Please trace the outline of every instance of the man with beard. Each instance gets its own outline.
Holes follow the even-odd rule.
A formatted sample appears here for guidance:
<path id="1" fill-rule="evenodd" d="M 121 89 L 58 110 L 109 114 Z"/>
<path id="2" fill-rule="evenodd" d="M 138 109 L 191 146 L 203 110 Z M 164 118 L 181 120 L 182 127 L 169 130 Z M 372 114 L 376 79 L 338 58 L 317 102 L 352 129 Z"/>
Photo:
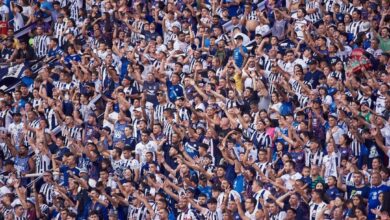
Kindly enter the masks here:
<path id="1" fill-rule="evenodd" d="M 15 159 L 15 165 L 17 172 L 21 174 L 22 175 L 30 173 L 34 168 L 35 167 L 35 163 L 33 159 L 33 158 L 28 156 L 28 147 L 24 145 L 23 145 L 19 147 L 19 150 L 17 155 L 14 155 Z M 22 179 L 22 185 L 27 184 L 27 179 Z M 14 153 L 16 153 L 15 150 Z"/>
<path id="2" fill-rule="evenodd" d="M 179 220 L 191 219 L 194 220 L 198 219 L 197 215 L 195 213 L 192 209 L 190 209 L 188 205 L 189 201 L 188 201 L 187 197 L 183 196 L 181 196 L 177 204 L 177 208 L 178 208 L 180 213 L 177 218 Z"/>
<path id="3" fill-rule="evenodd" d="M 83 137 L 83 139 L 82 137 L 84 143 L 87 143 L 88 140 L 94 140 L 92 139 L 97 138 L 100 136 L 99 131 L 99 127 L 98 129 L 96 115 L 93 113 L 87 117 L 87 121 L 85 123 L 84 121 Z"/>

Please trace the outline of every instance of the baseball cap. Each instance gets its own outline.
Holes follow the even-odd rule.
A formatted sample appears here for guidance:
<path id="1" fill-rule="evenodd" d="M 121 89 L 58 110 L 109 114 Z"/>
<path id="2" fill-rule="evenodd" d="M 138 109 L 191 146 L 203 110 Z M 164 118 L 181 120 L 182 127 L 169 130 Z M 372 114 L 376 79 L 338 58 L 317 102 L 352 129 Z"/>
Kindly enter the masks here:
<path id="1" fill-rule="evenodd" d="M 313 59 L 309 60 L 307 64 L 309 65 L 316 64 L 317 64 L 317 60 Z"/>
<path id="2" fill-rule="evenodd" d="M 136 107 L 138 108 L 134 108 L 134 111 L 142 112 L 142 108 L 140 107 Z"/>

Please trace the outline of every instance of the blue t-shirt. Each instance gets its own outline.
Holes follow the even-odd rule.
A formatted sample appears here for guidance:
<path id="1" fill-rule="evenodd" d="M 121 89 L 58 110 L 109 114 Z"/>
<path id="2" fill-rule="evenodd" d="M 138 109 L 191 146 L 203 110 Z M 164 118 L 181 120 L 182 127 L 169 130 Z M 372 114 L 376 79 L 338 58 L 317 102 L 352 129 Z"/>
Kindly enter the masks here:
<path id="1" fill-rule="evenodd" d="M 243 192 L 244 190 L 244 184 L 245 180 L 243 175 L 241 174 L 240 174 L 235 178 L 233 186 L 233 189 L 238 192 Z"/>
<path id="2" fill-rule="evenodd" d="M 242 67 L 244 61 L 244 57 L 241 53 L 240 51 L 240 47 L 236 47 L 238 48 L 235 48 L 233 52 L 233 56 L 235 63 L 238 67 Z M 246 47 L 245 46 L 241 46 L 244 53 L 248 53 L 248 51 Z"/>
<path id="3" fill-rule="evenodd" d="M 80 170 L 76 168 L 70 168 L 66 165 L 64 165 L 60 167 L 60 172 L 62 173 L 63 177 L 63 186 L 68 186 L 69 175 L 67 171 L 69 171 L 74 172 L 72 173 L 78 176 L 80 172 Z"/>
<path id="4" fill-rule="evenodd" d="M 78 54 L 72 54 L 74 55 L 69 55 L 65 57 L 64 62 L 65 60 L 65 64 L 70 64 L 71 60 L 72 61 L 80 62 L 81 60 L 81 56 Z"/>
<path id="5" fill-rule="evenodd" d="M 125 132 L 125 127 L 128 126 L 127 123 L 122 124 L 118 122 L 116 124 L 115 122 L 114 129 L 113 142 L 113 146 L 120 141 L 124 140 L 126 138 L 125 134 L 124 130 Z"/>
<path id="6" fill-rule="evenodd" d="M 177 99 L 179 97 L 184 97 L 184 90 L 183 86 L 179 84 L 175 85 L 174 86 L 170 80 L 166 81 L 166 85 L 168 90 L 168 96 L 170 101 L 174 103 Z"/>
<path id="7" fill-rule="evenodd" d="M 337 187 L 332 187 L 328 189 L 327 188 L 326 195 L 332 200 L 334 200 L 340 193 L 340 192 Z"/>
<path id="8" fill-rule="evenodd" d="M 204 187 L 200 185 L 197 186 L 199 187 L 197 187 L 200 192 L 208 196 L 207 197 L 207 198 L 211 198 L 212 189 L 211 186 L 206 185 L 205 187 Z"/>
<path id="9" fill-rule="evenodd" d="M 199 142 L 195 141 L 189 141 L 185 143 L 184 148 L 188 155 L 192 158 L 194 158 L 194 157 L 199 155 L 198 148 L 199 150 Z"/>
<path id="10" fill-rule="evenodd" d="M 319 82 L 319 78 L 320 80 L 321 76 L 324 76 L 323 72 L 317 70 L 313 72 L 308 71 L 305 75 L 304 77 L 304 81 L 310 83 L 314 89 L 315 88 L 316 88 Z"/>
<path id="11" fill-rule="evenodd" d="M 360 195 L 364 198 L 368 199 L 370 191 L 370 187 L 366 186 L 359 188 L 354 187 L 356 186 L 347 186 L 347 196 L 348 194 L 347 198 L 352 198 L 352 196 L 356 195 Z"/>
<path id="12" fill-rule="evenodd" d="M 369 209 L 368 219 L 375 219 L 375 214 L 371 213 L 371 209 L 374 209 L 380 204 L 379 199 L 379 194 L 383 192 L 387 192 L 390 191 L 390 187 L 380 184 L 382 185 L 376 186 L 372 186 L 369 194 L 368 201 L 368 211 Z"/>

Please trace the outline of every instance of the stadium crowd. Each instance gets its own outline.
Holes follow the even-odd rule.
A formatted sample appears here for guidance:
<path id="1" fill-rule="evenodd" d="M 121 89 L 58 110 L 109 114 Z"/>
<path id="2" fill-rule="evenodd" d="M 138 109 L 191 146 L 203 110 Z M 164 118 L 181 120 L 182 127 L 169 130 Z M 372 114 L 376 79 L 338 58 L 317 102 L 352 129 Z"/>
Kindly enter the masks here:
<path id="1" fill-rule="evenodd" d="M 110 219 L 149 220 L 240 220 L 341 220 L 390 219 L 390 171 L 388 167 L 390 152 L 390 0 L 384 0 L 196 0 L 32 0 L 0 1 L 0 64 L 10 72 L 21 71 L 19 82 L 14 90 L 5 88 L 0 91 L 0 219 L 15 220 L 53 219 L 58 220 Z M 39 71 L 32 67 L 37 64 L 42 65 Z"/>

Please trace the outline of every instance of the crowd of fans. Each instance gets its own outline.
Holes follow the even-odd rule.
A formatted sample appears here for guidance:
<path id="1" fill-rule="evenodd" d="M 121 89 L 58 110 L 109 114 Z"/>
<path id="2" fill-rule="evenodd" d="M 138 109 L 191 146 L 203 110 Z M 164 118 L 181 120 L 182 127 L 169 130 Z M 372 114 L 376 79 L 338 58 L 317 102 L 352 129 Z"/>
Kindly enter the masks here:
<path id="1" fill-rule="evenodd" d="M 0 219 L 19 220 L 51 219 L 60 220 L 82 219 L 179 220 L 261 220 L 390 219 L 390 171 L 388 167 L 390 152 L 390 37 L 390 0 L 268 0 L 264 1 L 224 0 L 85 0 L 28 0 L 8 1 L 0 0 L 0 64 L 10 72 L 21 71 L 20 81 L 15 90 L 0 90 Z M 36 64 L 44 64 L 38 71 L 32 66 Z"/>

